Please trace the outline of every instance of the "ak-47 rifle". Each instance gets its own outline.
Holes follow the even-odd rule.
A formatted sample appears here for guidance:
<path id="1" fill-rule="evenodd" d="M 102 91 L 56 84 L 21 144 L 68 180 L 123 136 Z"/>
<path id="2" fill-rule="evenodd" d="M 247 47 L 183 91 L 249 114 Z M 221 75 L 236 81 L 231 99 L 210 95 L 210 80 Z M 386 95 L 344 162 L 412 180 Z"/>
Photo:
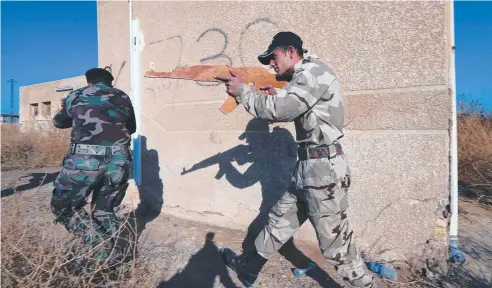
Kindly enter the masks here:
<path id="1" fill-rule="evenodd" d="M 246 84 L 250 85 L 252 84 L 258 91 L 261 86 L 272 85 L 276 88 L 281 88 L 287 83 L 284 81 L 277 81 L 275 75 L 269 72 L 264 67 L 237 67 L 231 68 L 230 66 L 222 65 L 195 65 L 193 66 L 179 66 L 175 68 L 170 72 L 157 72 L 153 70 L 150 70 L 145 73 L 144 77 L 153 78 L 162 78 L 185 79 L 206 82 L 222 82 L 213 77 L 229 75 L 231 70 L 233 71 L 243 78 Z M 235 98 L 228 95 L 226 99 L 218 109 L 225 114 L 232 112 L 238 105 L 238 104 Z"/>
<path id="2" fill-rule="evenodd" d="M 201 161 L 195 164 L 189 169 L 187 170 L 183 167 L 182 175 L 201 169 L 217 164 L 223 161 L 231 162 L 236 161 L 240 165 L 244 164 L 250 161 L 250 159 L 248 159 L 250 156 L 249 146 L 245 145 L 238 145 L 224 152 L 220 152 L 217 154 Z M 219 171 L 215 177 L 216 179 L 220 179 L 224 174 L 226 172 L 219 169 Z"/>

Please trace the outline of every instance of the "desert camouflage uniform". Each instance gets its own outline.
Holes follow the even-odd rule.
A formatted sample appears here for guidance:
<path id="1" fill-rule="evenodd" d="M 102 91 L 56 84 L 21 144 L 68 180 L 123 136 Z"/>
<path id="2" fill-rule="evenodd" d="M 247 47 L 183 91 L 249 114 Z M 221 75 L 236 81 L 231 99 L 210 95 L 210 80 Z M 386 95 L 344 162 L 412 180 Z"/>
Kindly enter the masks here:
<path id="1" fill-rule="evenodd" d="M 325 258 L 350 285 L 357 287 L 373 287 L 374 283 L 372 275 L 367 269 L 353 242 L 353 233 L 347 217 L 348 199 L 348 189 L 350 185 L 350 171 L 344 154 L 338 141 L 343 136 L 344 108 L 342 101 L 339 81 L 330 67 L 313 55 L 296 64 L 293 79 L 275 94 L 277 95 L 266 96 L 244 84 L 238 89 L 235 96 L 248 112 L 257 118 L 286 122 L 295 121 L 299 160 L 292 174 L 290 188 L 269 212 L 269 222 L 256 238 L 255 244 L 257 252 L 267 260 L 290 239 L 308 218 L 315 229 L 320 248 Z M 305 154 L 315 154 L 322 153 L 323 158 L 307 159 Z M 309 147 L 317 147 L 307 153 Z M 328 150 L 316 149 L 327 146 Z"/>
<path id="2" fill-rule="evenodd" d="M 55 116 L 53 120 L 54 126 L 58 128 L 72 128 L 70 148 L 62 163 L 62 168 L 54 184 L 51 206 L 57 222 L 61 223 L 67 230 L 82 236 L 86 244 L 99 245 L 102 241 L 107 240 L 99 252 L 99 257 L 104 260 L 114 245 L 112 237 L 118 228 L 118 222 L 113 210 L 121 203 L 128 185 L 129 171 L 132 161 L 129 147 L 132 133 L 136 130 L 135 118 L 132 104 L 129 97 L 121 90 L 100 83 L 73 91 L 65 98 L 63 108 Z M 92 218 L 83 208 L 86 204 L 86 198 L 93 191 L 92 202 Z"/>

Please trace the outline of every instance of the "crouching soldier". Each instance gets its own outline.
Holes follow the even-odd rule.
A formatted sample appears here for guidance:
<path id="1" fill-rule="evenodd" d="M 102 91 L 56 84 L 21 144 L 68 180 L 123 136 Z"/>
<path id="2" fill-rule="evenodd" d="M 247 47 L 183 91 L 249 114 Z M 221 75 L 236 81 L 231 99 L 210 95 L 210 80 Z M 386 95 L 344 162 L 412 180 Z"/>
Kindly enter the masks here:
<path id="1" fill-rule="evenodd" d="M 53 119 L 54 126 L 61 129 L 72 128 L 69 149 L 62 162 L 61 170 L 54 184 L 51 202 L 51 209 L 55 216 L 55 222 L 60 223 L 70 232 L 82 237 L 86 245 L 97 246 L 95 257 L 100 260 L 104 260 L 108 258 L 115 244 L 114 236 L 119 227 L 118 221 L 113 209 L 121 203 L 126 191 L 132 161 L 130 151 L 131 136 L 136 130 L 136 125 L 133 107 L 129 96 L 122 91 L 112 86 L 113 77 L 109 71 L 99 68 L 87 70 L 86 75 L 88 86 L 72 91 L 62 102 L 62 108 Z M 87 204 L 86 199 L 92 191 L 91 216 L 82 208 Z"/>

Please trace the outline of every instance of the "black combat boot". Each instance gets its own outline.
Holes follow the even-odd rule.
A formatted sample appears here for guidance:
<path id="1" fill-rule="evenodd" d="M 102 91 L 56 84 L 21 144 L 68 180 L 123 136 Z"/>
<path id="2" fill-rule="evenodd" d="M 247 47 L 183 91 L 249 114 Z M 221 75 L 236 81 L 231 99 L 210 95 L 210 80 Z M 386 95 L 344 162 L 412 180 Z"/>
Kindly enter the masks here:
<path id="1" fill-rule="evenodd" d="M 264 265 L 268 260 L 264 258 L 255 252 L 248 256 L 238 255 L 235 252 L 228 248 L 224 248 L 220 250 L 222 257 L 226 265 L 237 273 L 238 278 L 245 287 L 251 287 L 255 282 L 257 278 L 259 273 Z"/>

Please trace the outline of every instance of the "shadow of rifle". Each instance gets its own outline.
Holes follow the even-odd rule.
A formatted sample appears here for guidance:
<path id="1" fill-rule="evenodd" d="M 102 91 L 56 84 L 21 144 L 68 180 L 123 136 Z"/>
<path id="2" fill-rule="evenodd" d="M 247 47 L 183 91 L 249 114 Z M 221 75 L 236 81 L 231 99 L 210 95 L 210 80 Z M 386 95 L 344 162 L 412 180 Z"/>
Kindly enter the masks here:
<path id="1" fill-rule="evenodd" d="M 193 165 L 190 169 L 186 169 L 183 166 L 183 172 L 182 170 L 181 175 L 187 174 L 213 165 L 219 164 L 225 161 L 230 162 L 234 161 L 240 165 L 252 162 L 251 156 L 251 151 L 249 146 L 241 144 L 230 149 L 224 152 L 220 152 L 215 155 L 205 159 Z M 214 179 L 218 179 L 222 178 L 226 171 L 220 168 Z"/>

